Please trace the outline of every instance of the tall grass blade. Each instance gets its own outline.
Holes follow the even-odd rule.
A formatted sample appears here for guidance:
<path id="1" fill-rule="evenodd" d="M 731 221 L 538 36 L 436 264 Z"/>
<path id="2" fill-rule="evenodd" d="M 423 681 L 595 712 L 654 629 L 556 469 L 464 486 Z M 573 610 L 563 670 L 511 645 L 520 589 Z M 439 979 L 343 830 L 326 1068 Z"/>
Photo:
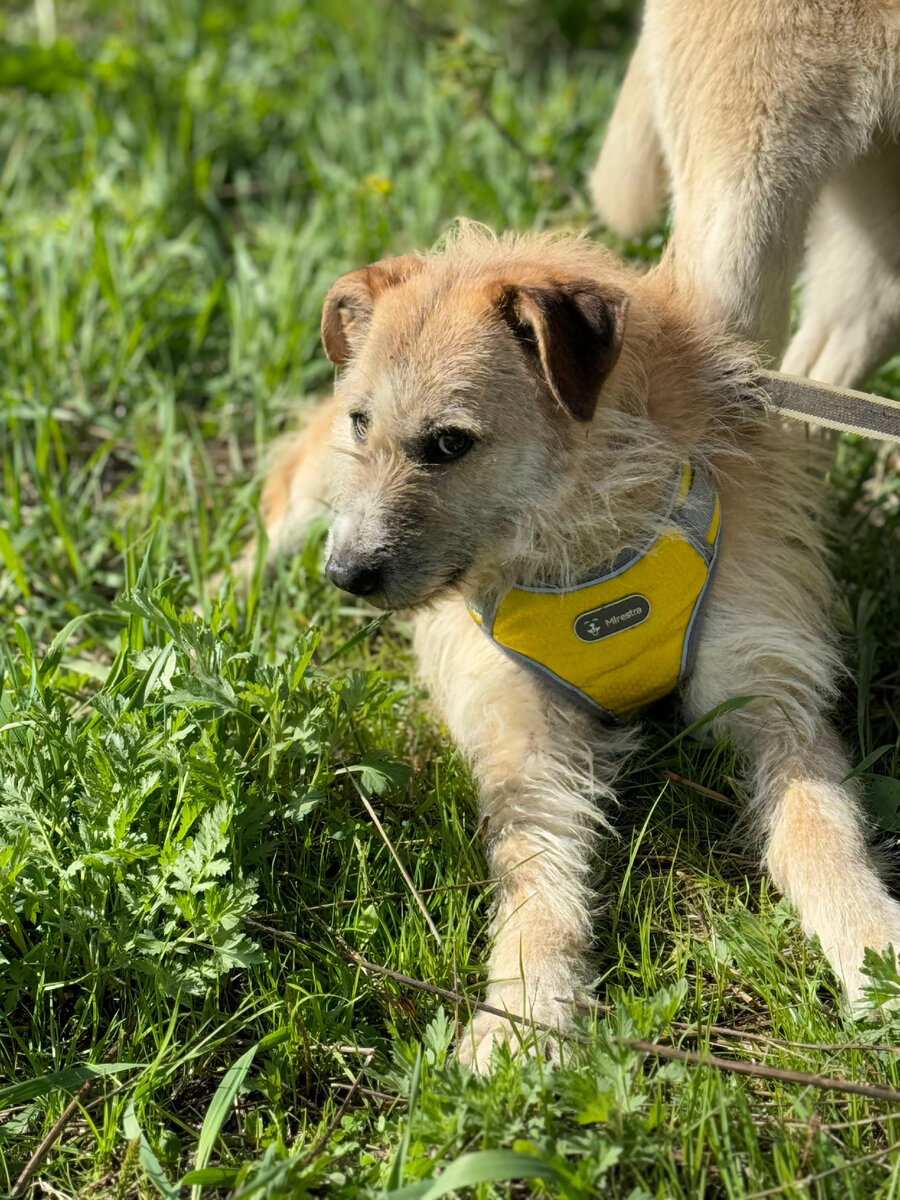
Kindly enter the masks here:
<path id="1" fill-rule="evenodd" d="M 86 1064 L 19 1083 L 12 1084 L 0 1089 L 0 1109 L 15 1106 L 50 1094 L 55 1091 L 74 1091 L 86 1081 L 99 1077 L 140 1069 L 146 1064 L 138 1063 L 100 1063 L 98 1064 Z"/>
<path id="2" fill-rule="evenodd" d="M 518 1180 L 541 1179 L 553 1185 L 566 1200 L 586 1200 L 586 1193 L 576 1186 L 551 1163 L 517 1151 L 497 1149 L 466 1154 L 448 1166 L 435 1180 L 430 1180 L 383 1192 L 383 1200 L 438 1200 L 439 1197 L 484 1183 Z"/>
<path id="3" fill-rule="evenodd" d="M 218 1136 L 230 1112 L 232 1104 L 237 1093 L 247 1076 L 258 1048 L 258 1043 L 244 1053 L 227 1071 L 211 1101 L 202 1125 L 199 1137 L 194 1169 L 199 1170 L 207 1166 Z M 200 1195 L 200 1185 L 193 1185 L 191 1195 L 194 1200 Z"/>
<path id="4" fill-rule="evenodd" d="M 152 1150 L 137 1119 L 133 1102 L 130 1102 L 125 1110 L 122 1126 L 125 1136 L 129 1141 L 140 1140 L 139 1153 L 139 1162 L 146 1175 L 166 1200 L 178 1200 L 180 1187 L 171 1184 L 162 1167 Z"/>

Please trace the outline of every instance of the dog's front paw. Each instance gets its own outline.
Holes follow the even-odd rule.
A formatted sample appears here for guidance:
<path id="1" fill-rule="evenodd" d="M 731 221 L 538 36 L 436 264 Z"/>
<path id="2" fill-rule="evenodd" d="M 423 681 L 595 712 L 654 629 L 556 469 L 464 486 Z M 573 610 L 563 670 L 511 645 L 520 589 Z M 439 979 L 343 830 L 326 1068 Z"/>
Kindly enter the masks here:
<path id="1" fill-rule="evenodd" d="M 863 992 L 872 982 L 864 972 L 863 965 L 866 950 L 871 949 L 882 955 L 891 945 L 900 960 L 900 904 L 890 899 L 885 899 L 881 911 L 850 939 L 844 944 L 831 950 L 828 954 L 844 986 L 846 996 L 852 1011 L 861 1015 L 872 1008 L 873 1000 Z"/>
<path id="2" fill-rule="evenodd" d="M 510 997 L 488 995 L 487 1002 L 492 1008 L 509 1012 L 509 1018 L 487 1011 L 480 1011 L 465 1029 L 460 1039 L 457 1052 L 460 1061 L 477 1073 L 485 1074 L 490 1071 L 493 1049 L 497 1044 L 507 1043 L 513 1053 L 544 1054 L 553 1059 L 558 1057 L 560 1039 L 572 1031 L 573 1025 L 571 1006 L 552 998 L 543 998 L 527 1006 L 528 1018 L 521 1018 L 522 999 L 520 993 L 514 1002 Z"/>

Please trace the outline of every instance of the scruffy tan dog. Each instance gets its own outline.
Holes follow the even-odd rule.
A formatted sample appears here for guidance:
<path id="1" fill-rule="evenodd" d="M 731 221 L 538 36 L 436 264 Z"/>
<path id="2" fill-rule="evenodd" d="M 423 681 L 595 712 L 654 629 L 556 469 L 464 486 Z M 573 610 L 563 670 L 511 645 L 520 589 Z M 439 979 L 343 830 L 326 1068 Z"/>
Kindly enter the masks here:
<path id="1" fill-rule="evenodd" d="M 832 585 L 824 561 L 815 471 L 804 471 L 805 437 L 772 424 L 752 386 L 752 364 L 737 346 L 704 331 L 674 293 L 665 268 L 640 276 L 582 238 L 501 237 L 468 225 L 438 253 L 387 260 L 344 276 L 329 291 L 321 324 L 326 353 L 342 369 L 334 396 L 279 454 L 264 490 L 263 508 L 273 553 L 291 547 L 317 507 L 334 507 L 327 572 L 335 583 L 385 609 L 411 610 L 418 661 L 438 711 L 473 765 L 489 834 L 490 866 L 499 883 L 487 1002 L 497 1008 L 563 1029 L 572 1020 L 569 1000 L 587 984 L 586 959 L 595 919 L 591 898 L 592 847 L 613 802 L 616 767 L 640 739 L 637 725 L 591 715 L 574 687 L 559 686 L 486 636 L 484 622 L 514 594 L 528 602 L 579 606 L 579 587 L 610 563 L 605 579 L 648 565 L 639 551 L 662 544 L 685 558 L 615 604 L 589 608 L 574 621 L 583 654 L 570 662 L 575 684 L 587 667 L 618 659 L 625 674 L 638 662 L 652 698 L 662 687 L 654 658 L 640 659 L 642 621 L 668 639 L 667 607 L 693 570 L 711 577 L 702 620 L 673 625 L 678 640 L 695 635 L 695 662 L 677 670 L 685 716 L 694 720 L 736 696 L 754 698 L 713 721 L 715 734 L 732 737 L 746 758 L 749 807 L 773 881 L 797 906 L 806 932 L 816 934 L 851 999 L 859 995 L 864 947 L 900 946 L 900 912 L 869 859 L 856 782 L 844 782 L 850 766 L 826 715 L 839 663 L 829 613 Z M 508 1021 L 482 1011 L 459 1046 L 463 1060 L 485 1070 L 494 1040 L 511 1036 Z M 571 612 L 558 630 L 542 608 L 522 636 L 549 644 L 571 637 Z M 671 532 L 705 479 L 698 529 L 681 536 Z"/>
<path id="2" fill-rule="evenodd" d="M 658 219 L 668 193 L 671 197 L 673 230 L 668 252 L 680 290 L 695 295 L 704 312 L 750 340 L 767 342 L 773 359 L 779 359 L 788 341 L 791 287 L 808 237 L 804 318 L 783 360 L 783 370 L 840 385 L 854 386 L 900 345 L 900 2 L 886 0 L 647 0 L 643 33 L 630 65 L 591 183 L 596 204 L 603 219 L 623 236 L 633 234 Z"/>

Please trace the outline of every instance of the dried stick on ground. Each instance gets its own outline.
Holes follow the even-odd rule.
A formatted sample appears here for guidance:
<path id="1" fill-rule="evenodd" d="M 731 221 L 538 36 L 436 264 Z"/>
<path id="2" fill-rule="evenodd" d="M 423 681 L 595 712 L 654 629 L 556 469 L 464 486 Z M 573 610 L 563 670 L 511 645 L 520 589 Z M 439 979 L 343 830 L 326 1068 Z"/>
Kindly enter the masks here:
<path id="1" fill-rule="evenodd" d="M 894 1104 L 900 1104 L 900 1091 L 882 1085 L 862 1083 L 838 1077 L 831 1077 L 805 1072 L 773 1067 L 753 1061 L 730 1060 L 706 1053 L 687 1051 L 653 1042 L 611 1036 L 611 1043 L 660 1058 L 751 1077 L 796 1084 L 821 1090 L 861 1096 Z M 558 1031 L 548 1026 L 532 1022 L 489 1005 L 472 1002 L 461 993 L 421 981 L 365 959 L 330 929 L 335 937 L 343 957 L 367 973 L 389 978 L 401 984 L 457 1004 L 468 1004 L 475 1010 L 484 1011 L 506 1018 L 511 1022 L 558 1035 Z M 248 920 L 251 926 L 294 944 L 310 945 L 296 935 Z"/>
<path id="2" fill-rule="evenodd" d="M 10 1195 L 10 1200 L 16 1200 L 24 1194 L 31 1180 L 43 1163 L 52 1147 L 57 1141 L 94 1084 L 97 1080 L 92 1078 L 86 1081 L 67 1104 L 60 1116 L 38 1146 L 18 1177 Z"/>

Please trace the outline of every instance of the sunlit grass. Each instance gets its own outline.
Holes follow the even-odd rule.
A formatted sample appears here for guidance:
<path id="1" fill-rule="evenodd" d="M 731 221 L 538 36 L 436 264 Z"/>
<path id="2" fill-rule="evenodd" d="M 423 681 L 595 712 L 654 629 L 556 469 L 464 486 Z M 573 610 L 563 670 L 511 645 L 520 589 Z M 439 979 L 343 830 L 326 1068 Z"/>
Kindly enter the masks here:
<path id="1" fill-rule="evenodd" d="M 429 1179 L 458 1159 L 458 1187 L 481 1178 L 478 1194 L 745 1197 L 760 1191 L 854 1198 L 897 1195 L 900 1121 L 882 1101 L 649 1059 L 620 1043 L 635 1038 L 900 1088 L 900 1060 L 886 1051 L 794 1048 L 784 1041 L 839 1046 L 898 1042 L 896 1018 L 856 1026 L 843 1017 L 830 972 L 759 871 L 728 749 L 673 738 L 678 716 L 665 706 L 654 715 L 647 752 L 622 779 L 619 836 L 604 846 L 594 961 L 601 1005 L 555 1069 L 538 1059 L 500 1060 L 490 1081 L 468 1075 L 447 1052 L 483 981 L 490 893 L 471 777 L 412 678 L 406 630 L 390 620 L 356 641 L 372 614 L 345 606 L 321 575 L 319 540 L 244 598 L 210 582 L 256 530 L 257 465 L 272 438 L 331 383 L 317 340 L 321 297 L 339 272 L 381 255 L 432 244 L 459 213 L 502 226 L 580 225 L 592 218 L 581 192 L 621 68 L 627 10 L 499 4 L 464 0 L 411 13 L 403 6 L 311 2 L 105 5 L 86 1 L 57 6 L 57 44 L 40 47 L 30 4 L 0 19 L 0 429 L 0 1189 L 8 1191 L 80 1087 L 89 1084 L 27 1185 L 100 1198 L 234 1188 L 242 1195 L 371 1194 Z M 839 718 L 858 760 L 884 746 L 868 780 L 873 811 L 896 836 L 900 633 L 896 462 L 849 441 L 839 449 L 832 496 L 845 524 L 836 547 L 841 619 L 862 684 L 847 680 Z M 435 939 L 350 779 L 363 786 L 440 934 Z M 713 1024 L 782 1040 L 764 1044 L 708 1029 Z M 625 252 L 649 260 L 661 244 L 656 234 Z M 900 395 L 896 362 L 875 383 Z M 360 958 L 412 981 L 362 969 Z M 519 1157 L 468 1157 L 505 1149 Z"/>

